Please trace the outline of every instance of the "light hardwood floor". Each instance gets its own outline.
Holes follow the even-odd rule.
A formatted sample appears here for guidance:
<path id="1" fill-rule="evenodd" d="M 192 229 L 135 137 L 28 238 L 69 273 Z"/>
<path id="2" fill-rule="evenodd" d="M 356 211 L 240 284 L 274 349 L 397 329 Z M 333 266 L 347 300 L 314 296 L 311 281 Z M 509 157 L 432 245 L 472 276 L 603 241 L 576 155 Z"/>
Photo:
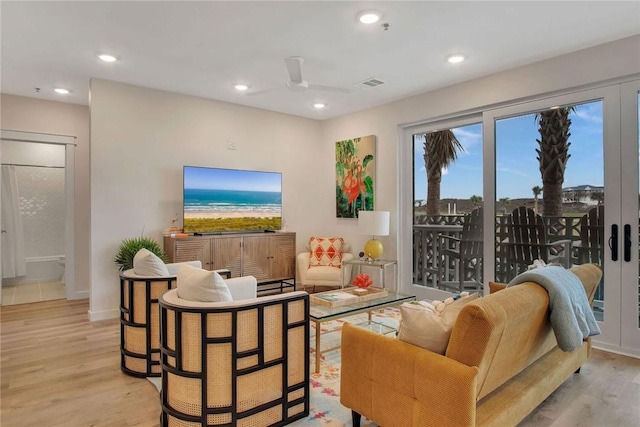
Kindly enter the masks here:
<path id="1" fill-rule="evenodd" d="M 147 380 L 127 376 L 121 372 L 119 351 L 120 335 L 118 319 L 95 322 L 87 320 L 88 300 L 74 301 L 59 300 L 0 308 L 1 347 L 0 422 L 1 427 L 64 426 L 77 427 L 100 426 L 158 426 L 160 409 L 158 392 Z M 640 426 L 640 360 L 594 350 L 591 358 L 582 368 L 581 373 L 570 378 L 532 414 L 522 422 L 520 426 L 559 427 L 571 426 L 624 427 Z"/>

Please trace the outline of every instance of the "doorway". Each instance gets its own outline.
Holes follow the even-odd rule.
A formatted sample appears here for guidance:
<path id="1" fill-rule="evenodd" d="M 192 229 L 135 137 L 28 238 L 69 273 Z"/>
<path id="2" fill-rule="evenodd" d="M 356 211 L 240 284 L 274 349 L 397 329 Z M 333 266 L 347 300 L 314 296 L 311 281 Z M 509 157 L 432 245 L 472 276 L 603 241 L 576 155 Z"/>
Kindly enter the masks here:
<path id="1" fill-rule="evenodd" d="M 0 304 L 8 305 L 64 298 L 71 299 L 75 298 L 74 220 L 74 201 L 73 168 L 75 137 L 26 132 L 2 130 L 0 157 L 2 165 L 2 212 L 0 216 L 2 222 L 1 253 L 3 262 L 0 271 L 3 277 Z"/>

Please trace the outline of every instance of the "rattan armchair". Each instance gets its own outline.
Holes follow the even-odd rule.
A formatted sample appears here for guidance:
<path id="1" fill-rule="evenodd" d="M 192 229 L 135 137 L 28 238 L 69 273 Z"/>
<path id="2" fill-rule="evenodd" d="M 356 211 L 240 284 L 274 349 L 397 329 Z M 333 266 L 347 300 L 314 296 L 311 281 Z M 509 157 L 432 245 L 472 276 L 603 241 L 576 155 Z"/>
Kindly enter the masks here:
<path id="1" fill-rule="evenodd" d="M 121 370 L 130 375 L 140 377 L 157 377 L 161 374 L 159 341 L 159 321 L 158 298 L 162 293 L 176 287 L 176 276 L 179 266 L 187 264 L 201 269 L 200 261 L 165 264 L 171 275 L 154 277 L 140 276 L 134 273 L 133 269 L 120 272 L 120 313 L 121 335 Z M 229 277 L 229 270 L 216 270 L 223 276 Z"/>
<path id="2" fill-rule="evenodd" d="M 160 296 L 162 389 L 161 403 L 162 409 L 161 426 L 282 426 L 309 414 L 309 295 L 305 292 L 294 292 L 230 302 L 207 303 L 187 301 L 179 298 L 175 289 Z"/>

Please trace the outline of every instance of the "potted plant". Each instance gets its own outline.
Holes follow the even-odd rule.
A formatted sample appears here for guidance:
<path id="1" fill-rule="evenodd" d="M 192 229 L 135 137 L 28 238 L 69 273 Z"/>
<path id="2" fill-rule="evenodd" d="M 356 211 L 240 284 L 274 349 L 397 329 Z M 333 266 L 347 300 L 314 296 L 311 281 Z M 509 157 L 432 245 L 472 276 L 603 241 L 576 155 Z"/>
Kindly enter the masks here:
<path id="1" fill-rule="evenodd" d="M 159 257 L 166 263 L 166 255 L 160 245 L 156 240 L 146 237 L 139 237 L 123 240 L 120 245 L 114 258 L 114 261 L 121 271 L 128 270 L 133 268 L 133 259 L 136 253 L 141 249 L 147 249 Z"/>

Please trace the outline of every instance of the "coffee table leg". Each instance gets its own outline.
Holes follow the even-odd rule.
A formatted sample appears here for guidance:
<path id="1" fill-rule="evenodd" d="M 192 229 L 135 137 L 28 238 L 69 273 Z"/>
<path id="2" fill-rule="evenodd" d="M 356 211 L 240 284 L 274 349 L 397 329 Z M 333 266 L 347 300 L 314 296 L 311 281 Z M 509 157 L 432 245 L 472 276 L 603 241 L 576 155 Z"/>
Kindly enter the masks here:
<path id="1" fill-rule="evenodd" d="M 319 373 L 320 369 L 321 348 L 320 345 L 320 332 L 321 325 L 320 327 L 320 322 L 316 321 L 315 322 L 316 328 L 315 335 L 316 333 L 315 339 L 315 343 L 316 347 L 315 352 L 315 373 Z"/>

